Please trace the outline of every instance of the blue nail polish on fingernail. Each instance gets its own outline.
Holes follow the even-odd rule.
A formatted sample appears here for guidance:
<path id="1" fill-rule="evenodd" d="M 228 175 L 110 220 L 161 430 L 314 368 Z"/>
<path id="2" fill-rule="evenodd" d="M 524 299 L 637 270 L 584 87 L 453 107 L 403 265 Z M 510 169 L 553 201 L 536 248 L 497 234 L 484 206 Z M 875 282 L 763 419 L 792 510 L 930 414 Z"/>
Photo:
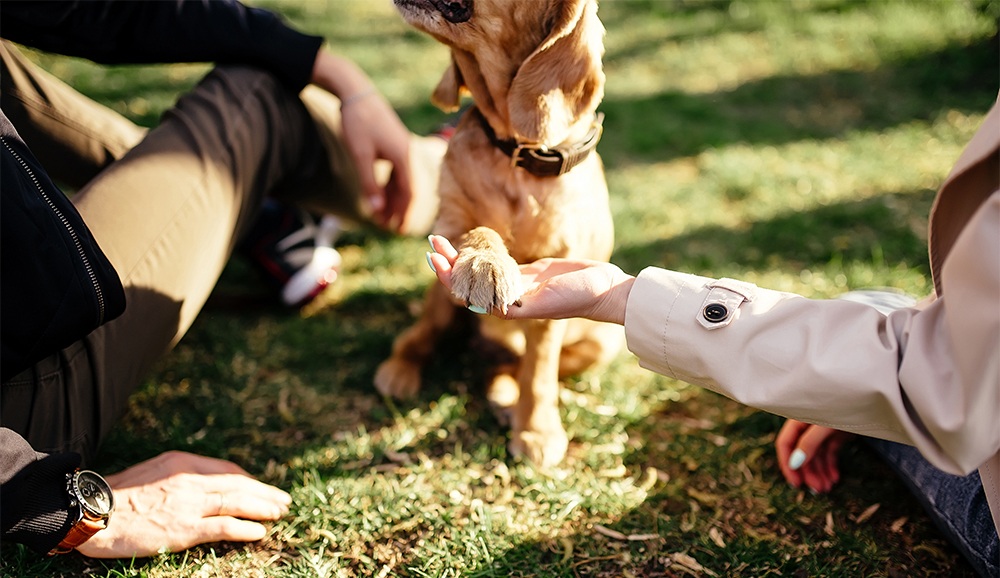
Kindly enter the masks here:
<path id="1" fill-rule="evenodd" d="M 427 239 L 429 244 L 431 245 L 432 252 L 435 252 L 436 254 L 436 249 L 435 249 L 433 244 L 431 240 L 431 237 L 434 235 L 428 235 Z"/>
<path id="2" fill-rule="evenodd" d="M 475 313 L 484 315 L 488 313 L 486 309 L 485 308 L 474 305 L 469 305 L 468 308 L 471 311 Z"/>
<path id="3" fill-rule="evenodd" d="M 788 465 L 791 470 L 796 470 L 802 466 L 806 460 L 806 455 L 804 451 L 800 449 L 794 450 L 789 459 Z"/>
<path id="4" fill-rule="evenodd" d="M 427 262 L 432 271 L 436 273 L 436 268 L 433 263 L 431 257 L 431 253 L 426 251 L 425 255 L 426 255 Z"/>

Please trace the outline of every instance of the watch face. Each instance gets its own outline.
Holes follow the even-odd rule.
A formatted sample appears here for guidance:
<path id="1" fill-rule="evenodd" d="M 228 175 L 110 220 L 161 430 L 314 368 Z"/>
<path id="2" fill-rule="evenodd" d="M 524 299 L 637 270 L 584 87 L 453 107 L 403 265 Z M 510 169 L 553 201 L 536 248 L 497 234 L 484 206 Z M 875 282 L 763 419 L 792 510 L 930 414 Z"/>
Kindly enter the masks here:
<path id="1" fill-rule="evenodd" d="M 110 487 L 102 477 L 91 471 L 82 470 L 78 472 L 73 480 L 73 492 L 78 498 L 85 511 L 95 517 L 106 517 L 114 510 L 114 496 Z"/>

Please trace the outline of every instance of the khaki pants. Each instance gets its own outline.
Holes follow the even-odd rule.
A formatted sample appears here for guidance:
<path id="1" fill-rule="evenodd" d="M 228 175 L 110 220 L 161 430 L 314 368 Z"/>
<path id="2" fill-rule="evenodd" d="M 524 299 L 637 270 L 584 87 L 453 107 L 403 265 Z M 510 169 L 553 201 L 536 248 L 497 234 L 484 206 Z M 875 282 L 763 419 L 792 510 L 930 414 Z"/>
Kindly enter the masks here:
<path id="1" fill-rule="evenodd" d="M 217 67 L 163 116 L 161 124 L 149 132 L 85 97 L 29 62 L 6 40 L 1 45 L 0 106 L 51 177 L 79 190 L 72 200 L 122 280 L 128 301 L 125 314 L 3 384 L 0 390 L 0 424 L 22 434 L 38 452 L 77 451 L 87 463 L 126 406 L 128 398 L 156 360 L 184 335 L 209 295 L 241 234 L 250 226 L 265 196 L 273 196 L 316 210 L 335 212 L 349 219 L 364 221 L 356 171 L 340 137 L 339 102 L 315 86 L 296 96 L 266 72 L 239 66 Z M 415 209 L 423 214 L 410 232 L 428 231 L 436 208 L 436 177 L 445 146 L 442 140 L 413 138 L 411 149 L 414 185 Z"/>

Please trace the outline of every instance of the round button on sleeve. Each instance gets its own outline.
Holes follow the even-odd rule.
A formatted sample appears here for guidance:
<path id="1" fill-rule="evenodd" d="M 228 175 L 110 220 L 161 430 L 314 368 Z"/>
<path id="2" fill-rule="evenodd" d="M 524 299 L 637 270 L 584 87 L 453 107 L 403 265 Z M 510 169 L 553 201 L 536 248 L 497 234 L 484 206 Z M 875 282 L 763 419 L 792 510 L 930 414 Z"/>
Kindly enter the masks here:
<path id="1" fill-rule="evenodd" d="M 729 311 L 727 307 L 720 303 L 712 303 L 703 308 L 703 316 L 708 322 L 717 323 L 723 321 L 728 317 Z"/>

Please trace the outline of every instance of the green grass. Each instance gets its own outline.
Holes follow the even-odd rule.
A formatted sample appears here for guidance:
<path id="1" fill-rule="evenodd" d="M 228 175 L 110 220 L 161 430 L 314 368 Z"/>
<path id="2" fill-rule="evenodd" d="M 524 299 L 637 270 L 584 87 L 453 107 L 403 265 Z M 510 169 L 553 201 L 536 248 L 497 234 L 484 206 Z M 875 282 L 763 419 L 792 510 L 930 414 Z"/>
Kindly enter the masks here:
<path id="1" fill-rule="evenodd" d="M 16 546 L 3 545 L 0 573 L 9 576 L 389 576 L 831 576 L 973 576 L 973 571 L 939 533 L 904 487 L 864 444 L 854 443 L 842 455 L 842 484 L 824 497 L 788 488 L 779 474 L 772 442 L 783 420 L 641 369 L 627 353 L 609 367 L 565 381 L 561 401 L 572 444 L 563 466 L 546 476 L 507 454 L 507 433 L 482 399 L 482 352 L 470 345 L 467 328 L 449 335 L 426 374 L 426 388 L 416 401 L 393 404 L 374 393 L 371 377 L 399 331 L 411 323 L 431 277 L 424 261 L 425 241 L 355 230 L 340 241 L 345 275 L 312 306 L 298 314 L 272 304 L 246 264 L 234 258 L 194 327 L 139 388 L 120 426 L 102 450 L 96 469 L 109 473 L 172 448 L 232 459 L 254 474 L 293 493 L 292 512 L 260 544 L 215 544 L 145 560 L 100 562 L 77 557 L 40 558 Z M 738 277 L 768 287 L 826 299 L 852 288 L 888 285 L 922 296 L 932 287 L 926 252 L 927 216 L 936 190 L 996 97 L 998 86 L 997 2 L 862 2 L 846 1 L 730 2 L 604 1 L 599 12 L 606 26 L 606 132 L 599 149 L 605 159 L 618 240 L 613 260 L 631 274 L 653 264 L 697 274 Z M 449 59 L 445 48 L 406 27 L 387 0 L 269 2 L 301 28 L 326 36 L 332 48 L 360 62 L 415 132 L 425 133 L 446 118 L 427 99 Z M 208 69 L 205 65 L 103 68 L 78 60 L 34 54 L 37 61 L 85 93 L 147 126 Z M 628 535 L 656 534 L 642 541 L 610 538 L 598 526 Z M 876 503 L 880 509 L 859 524 L 859 515 Z"/>

